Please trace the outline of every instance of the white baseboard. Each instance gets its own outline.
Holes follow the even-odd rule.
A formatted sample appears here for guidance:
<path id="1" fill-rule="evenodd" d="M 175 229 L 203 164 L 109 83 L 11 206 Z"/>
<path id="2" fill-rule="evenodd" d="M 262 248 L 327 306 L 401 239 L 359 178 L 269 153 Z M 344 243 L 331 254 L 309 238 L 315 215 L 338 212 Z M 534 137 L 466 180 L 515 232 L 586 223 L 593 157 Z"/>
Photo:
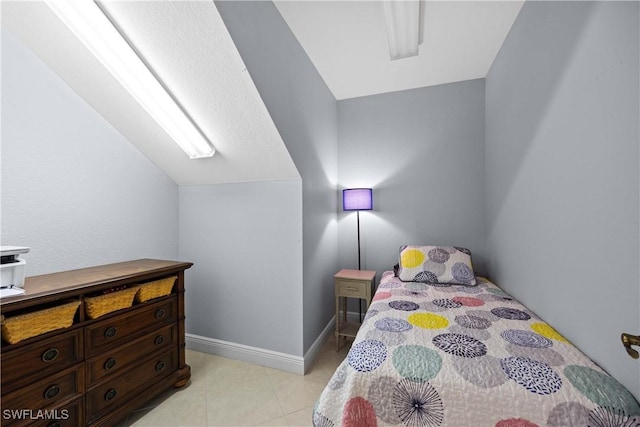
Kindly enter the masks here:
<path id="1" fill-rule="evenodd" d="M 303 375 L 305 365 L 303 357 L 288 354 L 260 348 L 210 338 L 187 333 L 185 334 L 186 348 L 192 350 L 213 354 L 232 359 L 290 372 L 301 375 Z"/>
<path id="2" fill-rule="evenodd" d="M 324 345 L 330 336 L 334 334 L 335 328 L 335 315 L 326 326 L 323 330 L 319 336 L 314 342 L 304 356 L 304 369 L 305 373 L 307 372 L 321 351 Z"/>
<path id="3" fill-rule="evenodd" d="M 335 317 L 333 317 L 303 357 L 288 354 L 260 348 L 235 343 L 187 333 L 185 334 L 186 348 L 192 350 L 217 355 L 231 359 L 238 360 L 263 366 L 303 375 L 311 366 L 321 351 L 328 338 L 333 334 L 335 327 Z M 347 314 L 351 317 L 351 313 Z"/>

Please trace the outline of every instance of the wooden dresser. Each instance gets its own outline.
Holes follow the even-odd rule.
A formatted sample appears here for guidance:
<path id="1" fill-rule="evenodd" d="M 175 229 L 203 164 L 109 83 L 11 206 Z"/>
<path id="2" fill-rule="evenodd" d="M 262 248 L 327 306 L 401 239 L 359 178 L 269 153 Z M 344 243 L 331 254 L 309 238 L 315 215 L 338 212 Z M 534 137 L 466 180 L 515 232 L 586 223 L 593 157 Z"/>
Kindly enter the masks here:
<path id="1" fill-rule="evenodd" d="M 112 426 L 151 399 L 169 388 L 185 386 L 190 377 L 190 368 L 185 361 L 184 271 L 191 267 L 192 263 L 147 259 L 137 260 L 27 278 L 24 285 L 25 295 L 0 299 L 1 313 L 7 318 L 37 311 L 69 302 L 80 303 L 71 327 L 54 330 L 10 345 L 3 340 L 0 357 L 2 406 L 1 426 Z M 131 305 L 93 319 L 86 313 L 85 306 L 92 297 L 174 276 L 176 280 L 169 294 Z"/>

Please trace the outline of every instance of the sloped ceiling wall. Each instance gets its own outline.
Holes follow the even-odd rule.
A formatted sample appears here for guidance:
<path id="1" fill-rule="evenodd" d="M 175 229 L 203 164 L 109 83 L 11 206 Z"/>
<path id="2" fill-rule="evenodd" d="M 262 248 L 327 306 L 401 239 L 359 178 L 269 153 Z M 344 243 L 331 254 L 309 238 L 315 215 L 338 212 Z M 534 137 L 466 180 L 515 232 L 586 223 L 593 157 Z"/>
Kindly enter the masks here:
<path id="1" fill-rule="evenodd" d="M 213 2 L 105 2 L 104 7 L 123 32 L 213 143 L 218 152 L 213 158 L 190 160 L 149 116 L 42 2 L 2 2 L 2 25 L 20 39 L 145 155 L 179 185 L 209 184 L 267 180 L 300 179 L 298 172 L 265 106 L 261 99 Z"/>

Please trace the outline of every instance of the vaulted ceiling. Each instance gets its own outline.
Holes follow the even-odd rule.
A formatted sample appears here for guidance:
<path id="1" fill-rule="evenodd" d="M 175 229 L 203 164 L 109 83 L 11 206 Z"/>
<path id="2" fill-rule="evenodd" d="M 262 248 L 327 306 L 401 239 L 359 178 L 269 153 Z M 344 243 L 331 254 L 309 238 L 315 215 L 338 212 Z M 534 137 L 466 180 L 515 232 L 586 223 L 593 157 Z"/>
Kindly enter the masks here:
<path id="1" fill-rule="evenodd" d="M 299 174 L 213 2 L 176 0 L 172 1 L 101 1 L 102 6 L 213 143 L 218 152 L 212 158 L 189 160 L 153 120 L 41 1 L 2 1 L 2 26 L 20 39 L 72 88 L 151 160 L 179 185 L 283 179 L 299 179 Z M 389 61 L 385 26 L 380 1 L 324 1 L 278 0 L 275 5 L 336 98 L 342 99 L 485 77 L 522 5 L 522 1 L 460 1 L 424 2 L 421 8 L 421 41 L 418 57 Z"/>
<path id="2" fill-rule="evenodd" d="M 191 185 L 279 179 L 299 179 L 299 174 L 213 2 L 195 1 L 140 1 L 104 2 L 106 9 L 151 67 L 213 143 L 217 151 L 212 158 L 190 160 L 136 101 L 56 17 L 46 4 L 40 1 L 2 2 L 2 26 L 17 36 L 72 88 L 145 155 L 179 185 Z"/>
<path id="3" fill-rule="evenodd" d="M 369 95 L 481 78 L 485 77 L 520 10 L 524 1 L 509 0 L 495 1 L 459 1 L 453 0 L 420 2 L 420 35 L 419 56 L 390 61 L 382 1 L 305 1 L 275 0 L 276 6 L 335 96 L 338 100 Z"/>

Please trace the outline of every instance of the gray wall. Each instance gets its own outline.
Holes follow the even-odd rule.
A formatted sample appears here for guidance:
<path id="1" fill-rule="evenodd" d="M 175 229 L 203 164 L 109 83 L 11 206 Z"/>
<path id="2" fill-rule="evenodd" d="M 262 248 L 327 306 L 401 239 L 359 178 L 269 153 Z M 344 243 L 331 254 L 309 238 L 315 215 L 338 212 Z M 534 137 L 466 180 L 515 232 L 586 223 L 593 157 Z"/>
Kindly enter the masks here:
<path id="1" fill-rule="evenodd" d="M 2 67 L 1 216 L 2 224 L 0 240 L 3 245 L 31 246 L 31 252 L 23 257 L 27 260 L 27 276 L 35 275 L 145 257 L 175 259 L 178 253 L 177 186 L 86 103 L 14 36 L 2 29 Z"/>
<path id="2" fill-rule="evenodd" d="M 180 257 L 195 263 L 185 274 L 189 290 L 186 294 L 186 331 L 192 334 L 294 355 L 302 355 L 302 216 L 301 183 L 297 181 L 262 182 L 195 186 L 181 186 L 179 191 Z"/>
<path id="3" fill-rule="evenodd" d="M 303 350 L 307 351 L 330 321 L 333 315 L 333 276 L 337 266 L 336 189 L 337 167 L 337 124 L 336 101 L 317 71 L 277 10 L 271 2 L 257 1 L 227 2 L 223 1 L 216 4 L 257 88 L 275 123 L 302 177 L 303 274 L 303 291 L 302 302 L 304 319 L 297 319 L 304 323 Z"/>
<path id="4" fill-rule="evenodd" d="M 338 101 L 339 137 L 339 184 L 341 188 L 358 187 L 372 187 L 374 191 L 374 211 L 361 212 L 362 267 L 380 272 L 391 269 L 397 263 L 399 246 L 405 244 L 423 244 L 454 245 L 466 247 L 472 251 L 474 266 L 481 274 L 484 270 L 484 213 L 483 209 L 484 173 L 484 79 Z M 357 268 L 357 242 L 356 213 L 339 211 L 339 256 L 341 268 Z"/>
<path id="5" fill-rule="evenodd" d="M 639 2 L 526 2 L 486 80 L 486 195 L 489 269 L 494 280 L 547 321 L 640 398 L 640 364 L 627 356 L 620 342 L 620 332 L 640 333 L 639 208 L 639 15 Z"/>

